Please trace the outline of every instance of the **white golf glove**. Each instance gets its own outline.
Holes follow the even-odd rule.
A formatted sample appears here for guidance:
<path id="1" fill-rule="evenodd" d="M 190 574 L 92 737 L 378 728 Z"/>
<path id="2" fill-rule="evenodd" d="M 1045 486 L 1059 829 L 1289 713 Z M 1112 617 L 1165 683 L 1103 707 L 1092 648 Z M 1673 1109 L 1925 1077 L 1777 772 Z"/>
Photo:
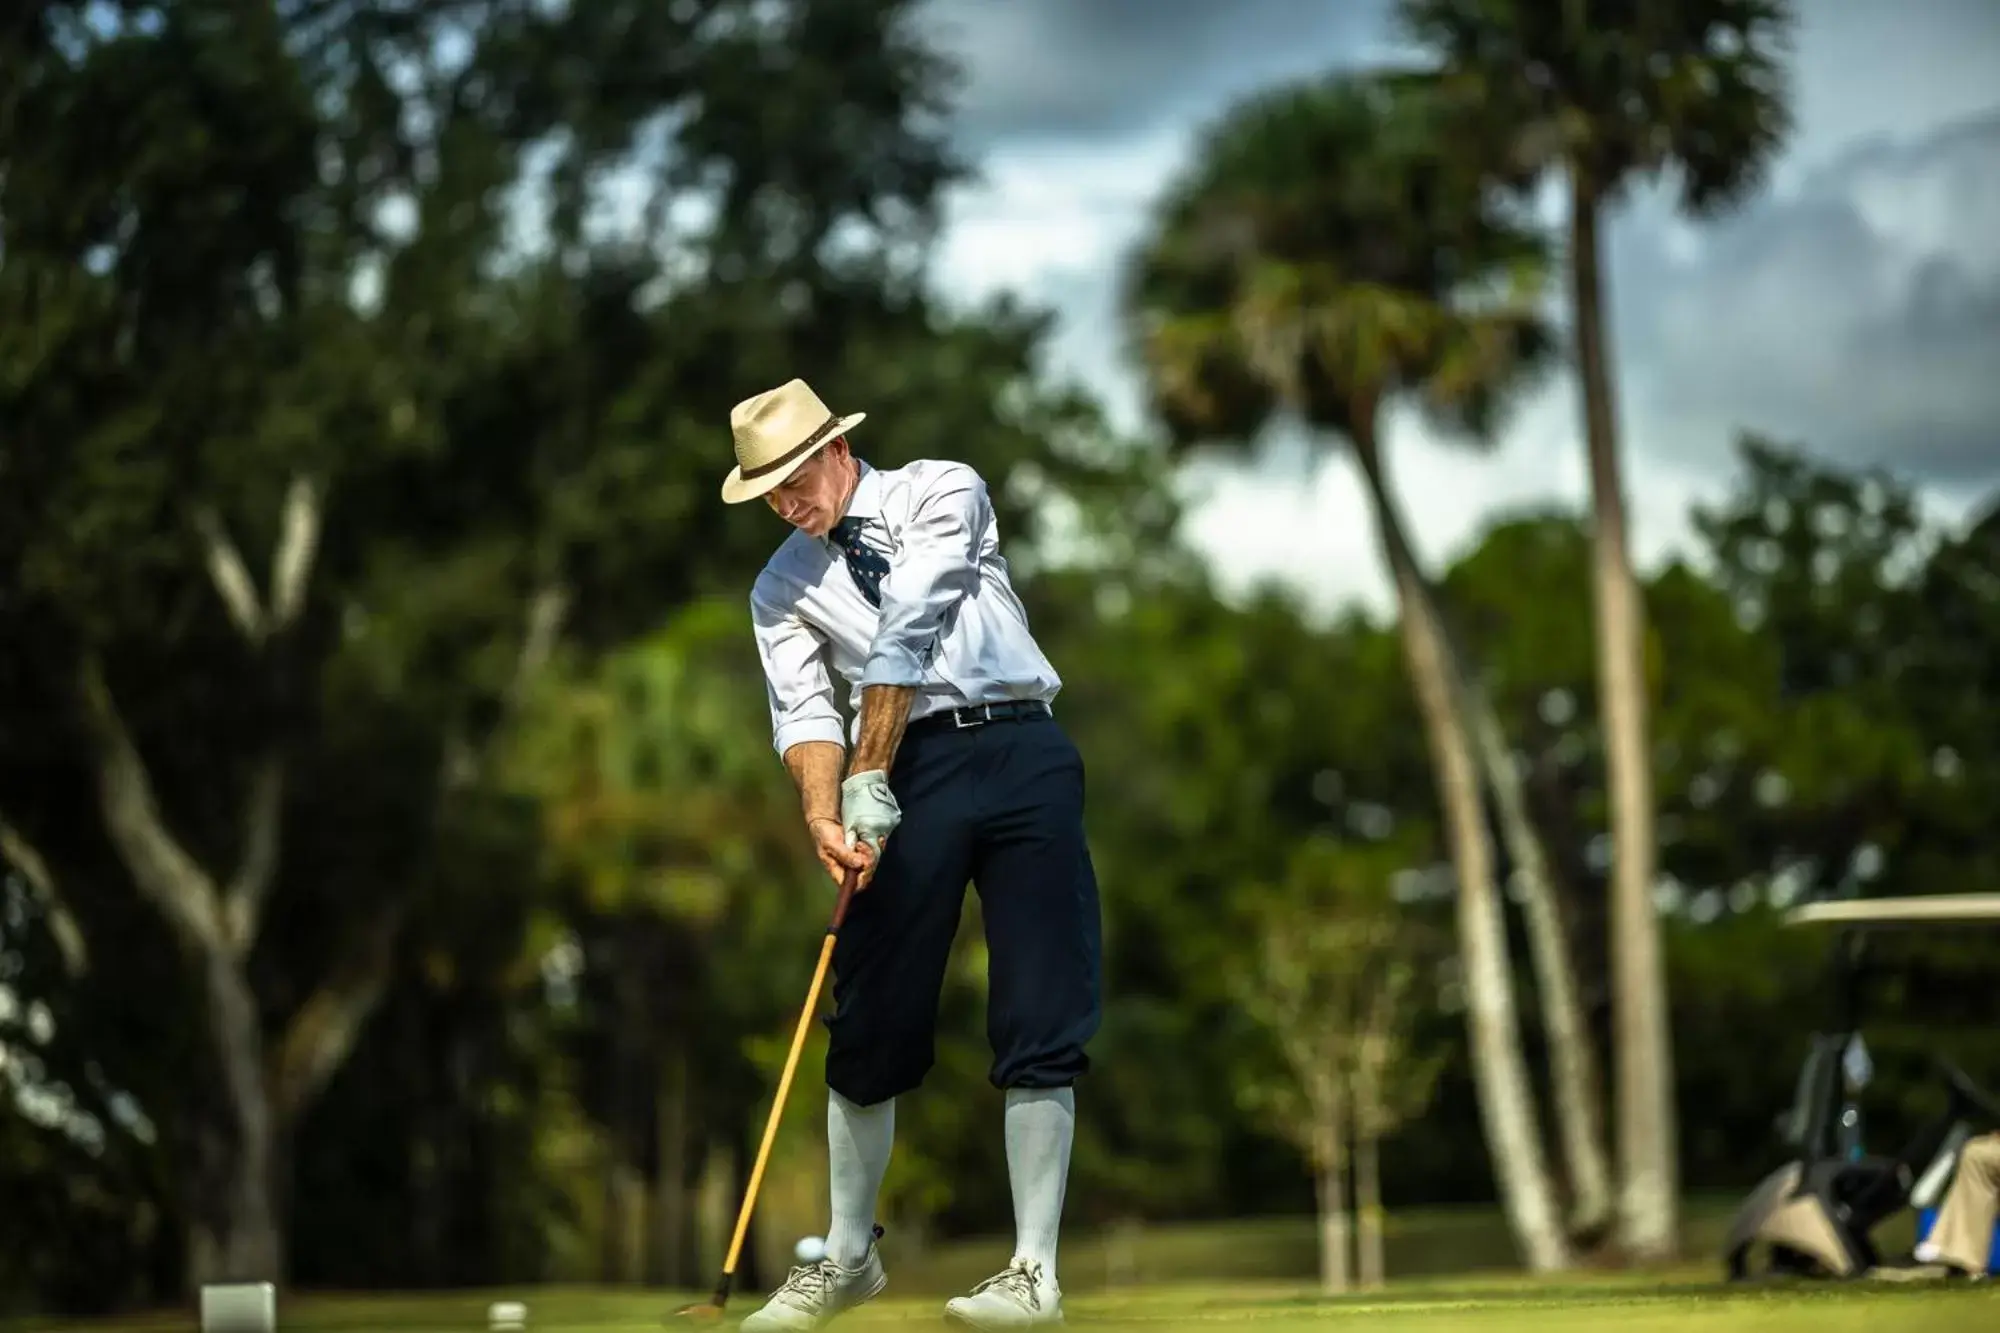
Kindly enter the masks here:
<path id="1" fill-rule="evenodd" d="M 843 780 L 841 813 L 843 828 L 850 846 L 866 841 L 879 857 L 885 839 L 900 822 L 901 814 L 899 806 L 891 791 L 885 771 L 877 769 L 857 773 Z"/>

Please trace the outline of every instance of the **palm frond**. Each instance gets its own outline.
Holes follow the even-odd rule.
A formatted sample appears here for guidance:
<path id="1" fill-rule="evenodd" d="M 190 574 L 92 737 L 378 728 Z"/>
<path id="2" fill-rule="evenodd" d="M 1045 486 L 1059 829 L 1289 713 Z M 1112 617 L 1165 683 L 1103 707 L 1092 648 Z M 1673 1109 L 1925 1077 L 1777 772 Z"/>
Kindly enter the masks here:
<path id="1" fill-rule="evenodd" d="M 1550 167 L 1565 166 L 1607 198 L 1632 178 L 1670 173 L 1678 179 L 1683 206 L 1700 215 L 1728 206 L 1760 183 L 1793 126 L 1788 55 L 1796 19 L 1792 0 L 1694 0 L 1641 4 L 1625 0 L 1399 0 L 1398 28 L 1440 62 L 1439 82 L 1454 121 L 1496 181 L 1516 190 L 1530 189 Z"/>
<path id="2" fill-rule="evenodd" d="M 1458 155 L 1445 136 L 1438 79 L 1426 73 L 1399 72 L 1309 80 L 1248 98 L 1205 130 L 1195 159 L 1158 201 L 1146 239 L 1127 264 L 1120 299 L 1130 352 L 1145 370 L 1150 395 L 1171 432 L 1248 440 L 1279 410 L 1295 412 L 1321 430 L 1349 431 L 1389 395 L 1413 391 L 1443 400 L 1473 402 L 1479 374 L 1511 374 L 1527 358 L 1502 355 L 1504 341 L 1464 326 L 1536 288 L 1547 261 L 1540 238 Z"/>

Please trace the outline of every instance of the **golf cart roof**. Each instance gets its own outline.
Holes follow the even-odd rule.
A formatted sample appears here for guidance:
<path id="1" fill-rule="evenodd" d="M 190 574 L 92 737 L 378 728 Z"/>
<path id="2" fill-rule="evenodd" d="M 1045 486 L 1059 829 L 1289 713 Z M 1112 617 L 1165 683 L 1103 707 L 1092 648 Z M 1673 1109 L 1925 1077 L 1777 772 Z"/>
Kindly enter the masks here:
<path id="1" fill-rule="evenodd" d="M 2000 928 L 2000 894 L 1949 894 L 1887 898 L 1822 901 L 1805 904 L 1789 911 L 1785 919 L 1788 925 L 1824 924 L 1858 927 L 1911 927 L 1931 925 L 1982 925 Z"/>

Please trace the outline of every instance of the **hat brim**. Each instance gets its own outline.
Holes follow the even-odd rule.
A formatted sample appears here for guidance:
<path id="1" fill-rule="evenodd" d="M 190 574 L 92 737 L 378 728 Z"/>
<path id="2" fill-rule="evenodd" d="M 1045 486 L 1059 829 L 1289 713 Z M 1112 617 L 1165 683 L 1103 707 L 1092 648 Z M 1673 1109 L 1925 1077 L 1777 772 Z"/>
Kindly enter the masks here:
<path id="1" fill-rule="evenodd" d="M 739 504 L 759 497 L 781 484 L 800 467 L 853 427 L 866 420 L 867 412 L 860 412 L 841 417 L 819 446 L 807 451 L 780 468 L 752 479 L 745 479 L 740 465 L 732 468 L 722 484 L 721 497 L 727 504 Z"/>

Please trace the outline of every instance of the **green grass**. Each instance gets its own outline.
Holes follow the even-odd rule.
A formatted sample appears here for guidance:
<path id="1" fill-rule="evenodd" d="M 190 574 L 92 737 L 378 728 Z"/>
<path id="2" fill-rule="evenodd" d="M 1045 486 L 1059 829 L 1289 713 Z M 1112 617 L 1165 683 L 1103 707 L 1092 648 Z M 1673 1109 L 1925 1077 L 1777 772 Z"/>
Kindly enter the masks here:
<path id="1" fill-rule="evenodd" d="M 1314 1292 L 1314 1233 L 1310 1219 L 1292 1217 L 1065 1237 L 1061 1261 L 1071 1323 L 1137 1333 L 1164 1333 L 1175 1327 L 1281 1333 L 1307 1329 L 1385 1329 L 1395 1333 L 1567 1333 L 1609 1328 L 1619 1333 L 1865 1333 L 1919 1330 L 1923 1333 L 2000 1333 L 2000 1282 L 1940 1289 L 1866 1283 L 1733 1287 L 1723 1284 L 1717 1252 L 1733 1199 L 1696 1199 L 1685 1207 L 1684 1264 L 1667 1273 L 1574 1272 L 1549 1281 L 1520 1273 L 1504 1223 L 1491 1208 L 1413 1210 L 1391 1217 L 1386 1239 L 1391 1282 L 1384 1292 L 1323 1299 Z M 346 1333 L 363 1329 L 412 1333 L 485 1333 L 489 1303 L 517 1299 L 529 1307 L 528 1333 L 607 1333 L 615 1329 L 662 1330 L 662 1315 L 699 1295 L 626 1288 L 552 1286 L 431 1294 L 299 1293 L 280 1299 L 280 1333 Z M 938 1326 L 941 1302 L 1006 1261 L 1005 1238 L 922 1247 L 892 1231 L 884 1246 L 891 1277 L 890 1297 L 835 1325 L 842 1333 Z M 120 1320 L 0 1322 L 0 1330 L 159 1333 L 196 1327 L 191 1308 Z M 742 1290 L 731 1301 L 728 1324 L 761 1303 L 760 1293 Z M 1884 1249 L 1908 1242 L 1885 1227 L 1877 1236 Z"/>
<path id="2" fill-rule="evenodd" d="M 1177 1328 L 1285 1333 L 1308 1329 L 1388 1330 L 1392 1333 L 1563 1333 L 1612 1328 L 1622 1333 L 1888 1333 L 1903 1329 L 1931 1333 L 1987 1333 L 2000 1326 L 2000 1285 L 1930 1289 L 1862 1284 L 1735 1289 L 1619 1277 L 1554 1284 L 1514 1278 L 1412 1284 L 1380 1295 L 1321 1299 L 1297 1289 L 1265 1284 L 1162 1286 L 1071 1297 L 1066 1303 L 1070 1322 L 1107 1330 L 1158 1333 Z M 364 1329 L 418 1333 L 479 1333 L 487 1327 L 487 1304 L 502 1297 L 526 1302 L 531 1333 L 601 1333 L 616 1329 L 658 1329 L 675 1300 L 661 1293 L 547 1287 L 525 1291 L 404 1296 L 299 1296 L 280 1304 L 280 1333 L 347 1333 Z M 936 1300 L 887 1299 L 854 1313 L 835 1326 L 850 1333 L 942 1326 Z M 188 1311 L 139 1319 L 83 1325 L 37 1324 L 37 1328 L 131 1329 L 136 1333 L 192 1327 Z M 747 1295 L 732 1303 L 729 1322 L 758 1303 Z"/>
<path id="3" fill-rule="evenodd" d="M 1287 1216 L 1211 1223 L 1150 1226 L 1126 1232 L 1064 1235 L 1061 1264 L 1065 1289 L 1076 1294 L 1164 1284 L 1310 1284 L 1317 1272 L 1317 1237 L 1311 1217 Z M 1512 1235 L 1498 1210 L 1488 1205 L 1392 1210 L 1385 1225 L 1385 1263 L 1392 1282 L 1399 1289 L 1414 1280 L 1458 1279 L 1516 1269 L 1519 1259 Z M 1007 1259 L 1004 1239 L 955 1242 L 912 1250 L 892 1227 L 883 1244 L 898 1289 L 912 1295 L 947 1295 L 982 1278 Z M 1696 1195 L 1684 1200 L 1682 1238 L 1686 1277 L 1712 1281 L 1721 1275 L 1720 1251 L 1738 1196 Z M 1912 1219 L 1899 1216 L 1877 1228 L 1874 1239 L 1886 1255 L 1906 1250 L 1914 1239 Z"/>

